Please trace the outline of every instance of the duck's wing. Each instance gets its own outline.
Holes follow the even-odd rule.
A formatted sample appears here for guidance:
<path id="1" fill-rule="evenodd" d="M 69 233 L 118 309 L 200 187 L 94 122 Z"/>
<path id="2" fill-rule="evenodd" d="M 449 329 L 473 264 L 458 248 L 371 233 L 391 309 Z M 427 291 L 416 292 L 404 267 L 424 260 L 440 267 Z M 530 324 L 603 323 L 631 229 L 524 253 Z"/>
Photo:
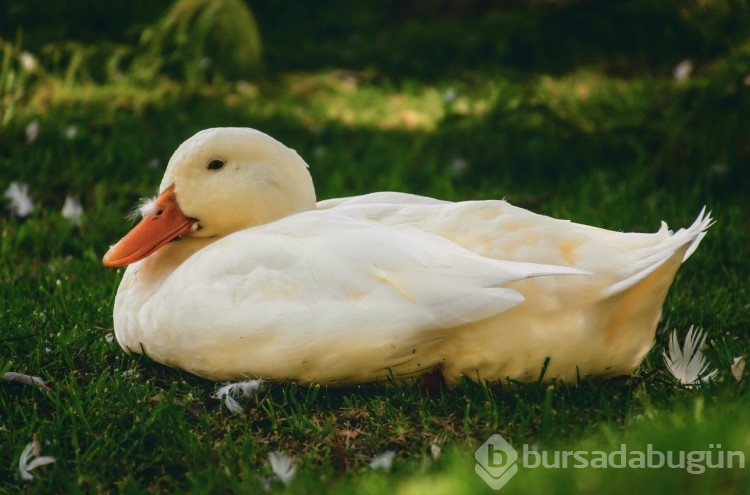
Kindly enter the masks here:
<path id="1" fill-rule="evenodd" d="M 585 286 L 590 298 L 597 299 L 607 297 L 632 287 L 661 266 L 677 252 L 682 250 L 680 261 L 688 258 L 695 250 L 713 221 L 704 209 L 690 227 L 672 233 L 664 222 L 656 233 L 635 233 L 617 232 L 540 215 L 499 200 L 471 201 L 455 203 L 437 201 L 431 204 L 430 198 L 392 193 L 379 193 L 370 195 L 348 198 L 329 203 L 328 207 L 341 214 L 393 226 L 408 225 L 446 238 L 472 251 L 489 258 L 569 266 L 573 266 L 595 274 L 595 277 L 576 280 Z M 542 279 L 534 284 L 545 283 Z"/>

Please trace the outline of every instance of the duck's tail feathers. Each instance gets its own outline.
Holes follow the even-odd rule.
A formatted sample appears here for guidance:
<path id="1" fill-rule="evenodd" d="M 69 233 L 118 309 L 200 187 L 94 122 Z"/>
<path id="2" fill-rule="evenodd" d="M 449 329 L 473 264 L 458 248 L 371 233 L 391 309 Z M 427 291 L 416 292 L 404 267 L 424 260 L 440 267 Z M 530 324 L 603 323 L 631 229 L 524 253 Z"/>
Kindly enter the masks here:
<path id="1" fill-rule="evenodd" d="M 692 239 L 688 248 L 683 258 L 683 262 L 689 258 L 694 252 L 706 234 L 707 229 L 712 226 L 715 222 L 711 216 L 711 212 L 706 212 L 706 207 L 704 206 L 697 218 L 689 228 L 685 229 L 681 229 L 673 235 L 673 239 L 679 235 Z"/>
<path id="2" fill-rule="evenodd" d="M 607 288 L 602 295 L 605 298 L 622 292 L 636 285 L 658 269 L 674 256 L 677 251 L 684 250 L 681 260 L 682 263 L 695 251 L 705 235 L 707 230 L 715 222 L 704 206 L 697 218 L 689 228 L 682 228 L 675 232 L 667 239 L 654 246 L 647 249 L 639 263 L 639 267 L 632 276 L 618 282 Z M 660 232 L 669 230 L 663 221 Z"/>

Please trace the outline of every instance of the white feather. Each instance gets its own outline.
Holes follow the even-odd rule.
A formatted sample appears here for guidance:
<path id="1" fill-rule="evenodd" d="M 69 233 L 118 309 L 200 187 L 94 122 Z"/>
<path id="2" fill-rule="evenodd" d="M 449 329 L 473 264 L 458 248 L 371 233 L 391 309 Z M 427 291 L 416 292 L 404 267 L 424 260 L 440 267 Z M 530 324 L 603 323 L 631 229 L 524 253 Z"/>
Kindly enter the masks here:
<path id="1" fill-rule="evenodd" d="M 13 214 L 20 218 L 24 218 L 30 215 L 34 209 L 34 205 L 28 193 L 28 185 L 24 183 L 12 182 L 4 193 L 4 197 L 9 200 L 9 208 Z"/>
<path id="2" fill-rule="evenodd" d="M 374 457 L 369 464 L 370 467 L 374 469 L 382 469 L 386 471 L 390 471 L 395 456 L 395 452 L 391 450 L 386 450 L 386 451 Z"/>
<path id="3" fill-rule="evenodd" d="M 705 344 L 706 336 L 701 330 L 693 328 L 692 324 L 686 335 L 683 347 L 679 346 L 676 329 L 671 332 L 667 352 L 662 353 L 669 372 L 682 384 L 688 387 L 697 386 L 704 382 L 708 381 L 716 375 L 717 369 L 706 374 L 709 364 L 700 350 Z"/>
<path id="4" fill-rule="evenodd" d="M 68 220 L 74 225 L 80 225 L 82 221 L 82 218 L 84 211 L 82 206 L 78 200 L 68 195 L 65 199 L 63 207 L 61 211 L 61 215 Z"/>
<path id="5" fill-rule="evenodd" d="M 38 444 L 31 442 L 24 449 L 19 459 L 18 465 L 19 473 L 22 479 L 26 481 L 33 481 L 34 477 L 31 471 L 40 466 L 56 462 L 55 458 L 51 456 L 40 456 L 38 450 Z"/>
<path id="6" fill-rule="evenodd" d="M 222 386 L 214 393 L 213 397 L 222 401 L 229 411 L 233 413 L 243 412 L 243 408 L 239 401 L 255 396 L 262 388 L 262 380 L 248 380 L 246 381 L 232 383 Z"/>
<path id="7" fill-rule="evenodd" d="M 289 485 L 295 477 L 296 469 L 290 456 L 284 453 L 278 452 L 270 452 L 268 455 L 269 461 L 273 472 L 285 485 Z"/>
<path id="8" fill-rule="evenodd" d="M 149 198 L 141 198 L 138 203 L 134 210 L 128 215 L 128 220 L 135 221 L 141 218 L 154 213 L 156 209 L 155 203 L 156 197 L 151 197 Z"/>

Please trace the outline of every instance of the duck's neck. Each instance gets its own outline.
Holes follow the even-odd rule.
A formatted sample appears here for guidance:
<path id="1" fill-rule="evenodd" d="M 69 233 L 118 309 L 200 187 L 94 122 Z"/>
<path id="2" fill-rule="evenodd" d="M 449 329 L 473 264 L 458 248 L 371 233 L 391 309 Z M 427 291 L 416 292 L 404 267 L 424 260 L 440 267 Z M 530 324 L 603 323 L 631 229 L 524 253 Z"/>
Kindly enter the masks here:
<path id="1" fill-rule="evenodd" d="M 136 271 L 139 282 L 149 286 L 156 286 L 165 279 L 178 267 L 191 256 L 208 245 L 218 240 L 220 237 L 208 237 L 204 238 L 186 237 L 176 241 L 171 242 L 132 267 Z"/>

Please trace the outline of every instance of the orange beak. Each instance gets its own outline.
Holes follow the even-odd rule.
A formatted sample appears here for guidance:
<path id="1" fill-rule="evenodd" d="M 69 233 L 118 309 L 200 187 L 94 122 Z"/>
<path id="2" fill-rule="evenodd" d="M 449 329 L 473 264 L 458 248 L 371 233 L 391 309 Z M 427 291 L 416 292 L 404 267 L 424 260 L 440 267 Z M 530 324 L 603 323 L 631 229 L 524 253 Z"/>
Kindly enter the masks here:
<path id="1" fill-rule="evenodd" d="M 104 267 L 111 268 L 118 267 L 133 263 L 147 257 L 160 248 L 179 237 L 192 232 L 197 224 L 197 220 L 184 215 L 177 202 L 174 190 L 174 184 L 163 192 L 156 198 L 151 212 L 145 215 L 138 224 L 104 255 L 103 260 Z"/>

